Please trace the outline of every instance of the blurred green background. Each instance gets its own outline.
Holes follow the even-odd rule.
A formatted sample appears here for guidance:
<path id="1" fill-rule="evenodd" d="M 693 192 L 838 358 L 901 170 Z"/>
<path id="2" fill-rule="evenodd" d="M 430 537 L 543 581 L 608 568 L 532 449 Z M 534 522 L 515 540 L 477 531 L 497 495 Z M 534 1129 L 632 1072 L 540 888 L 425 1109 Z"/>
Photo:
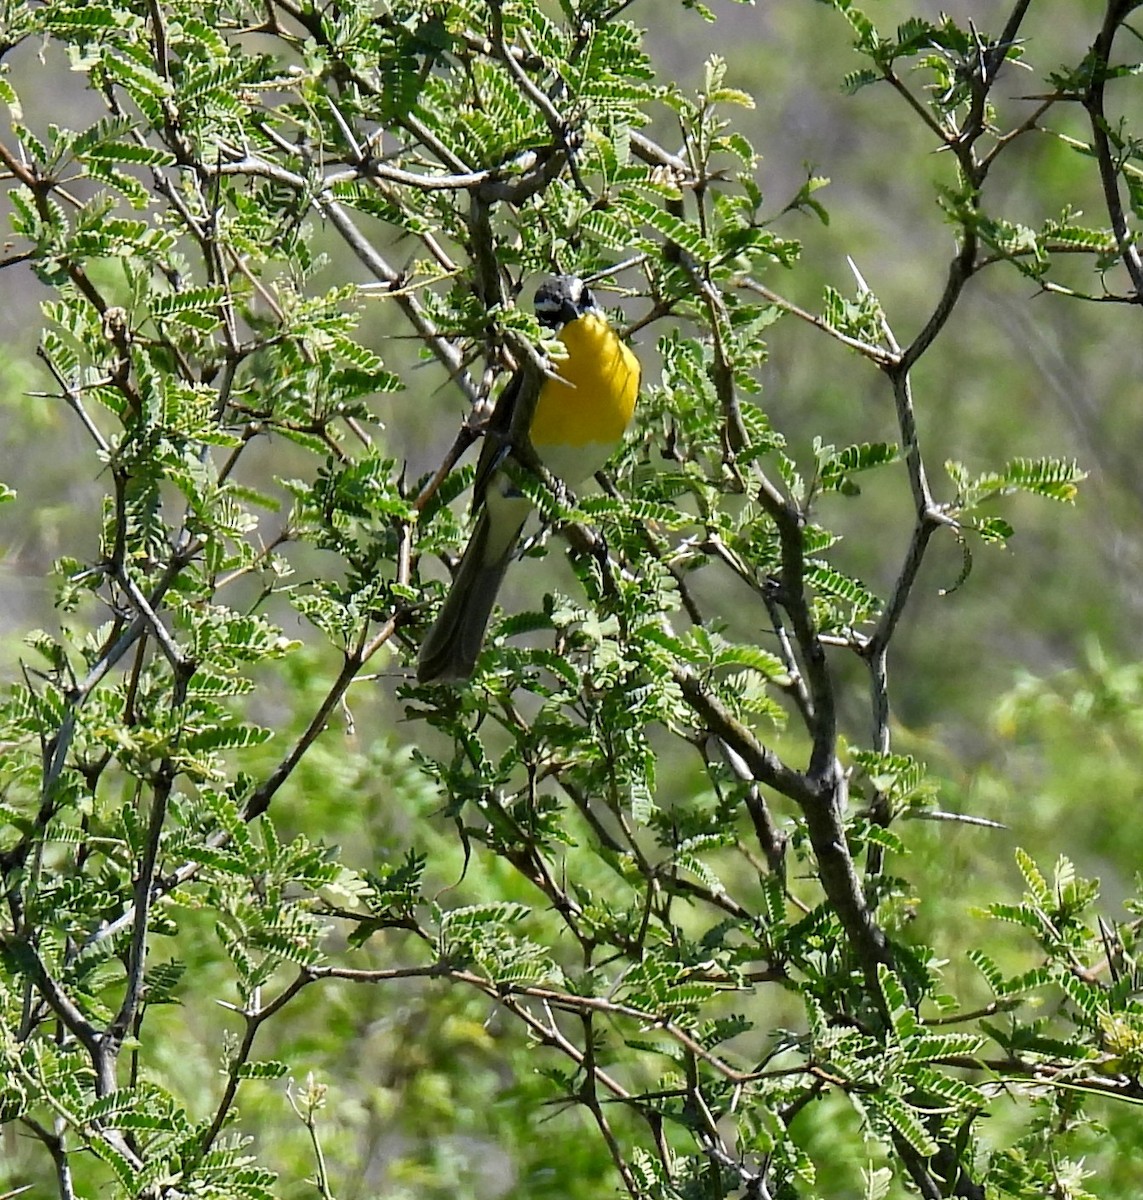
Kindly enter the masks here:
<path id="1" fill-rule="evenodd" d="M 1090 474 L 1074 509 L 1027 501 L 1005 510 L 1018 532 L 1007 551 L 977 549 L 971 578 L 947 596 L 963 565 L 952 539 L 937 541 L 896 641 L 890 667 L 898 749 L 924 758 L 942 783 L 941 806 L 1003 821 L 1004 831 L 938 823 L 909 834 L 912 858 L 897 869 L 928 881 L 917 929 L 968 979 L 963 953 L 983 935 L 971 906 L 1021 891 L 1012 851 L 1022 845 L 1046 868 L 1063 852 L 1103 882 L 1108 914 L 1117 919 L 1140 864 L 1139 802 L 1143 675 L 1135 665 L 1141 604 L 1140 484 L 1135 447 L 1140 443 L 1143 342 L 1133 308 L 1050 296 L 1006 265 L 996 265 L 972 280 L 950 324 L 916 372 L 919 429 L 938 499 L 951 493 L 938 468 L 951 457 L 982 473 L 1017 455 L 1073 455 Z M 840 80 L 858 65 L 846 23 L 824 3 L 779 0 L 750 7 L 714 0 L 715 24 L 664 0 L 638 0 L 630 8 L 662 77 L 693 88 L 710 53 L 729 60 L 728 84 L 751 91 L 758 103 L 739 122 L 762 155 L 758 178 L 776 217 L 810 172 L 827 176 L 828 225 L 796 213 L 777 218 L 779 233 L 803 241 L 801 266 L 766 282 L 800 306 L 817 311 L 825 284 L 854 294 L 848 256 L 880 299 L 900 341 L 907 341 L 928 315 L 943 286 L 954 243 L 933 186 L 952 179 L 952 165 L 914 115 L 885 87 L 844 95 Z M 391 991 L 331 987 L 302 999 L 263 1053 L 311 1060 L 339 1095 L 326 1153 L 354 1170 L 343 1179 L 344 1196 L 597 1196 L 608 1185 L 606 1154 L 575 1118 L 534 1128 L 537 1055 L 477 1000 L 443 989 L 410 988 L 397 1005 Z M 94 555 L 99 502 L 106 489 L 79 428 L 58 402 L 29 394 L 52 386 L 34 357 L 44 290 L 22 266 L 0 272 L 0 477 L 21 495 L 0 510 L 0 678 L 16 675 L 26 630 L 53 624 L 50 564 L 61 554 Z M 407 759 L 423 730 L 406 725 L 386 676 L 353 691 L 354 731 L 332 731 L 274 806 L 279 820 L 328 841 L 399 855 L 413 835 L 440 855 L 442 890 L 461 878 L 461 854 L 432 822 L 436 801 Z M 803 464 L 815 436 L 836 444 L 896 439 L 891 390 L 878 372 L 814 330 L 787 317 L 772 328 L 761 403 Z M 1070 203 L 1093 225 L 1105 224 L 1093 163 L 1048 134 L 1031 134 L 1006 153 L 987 193 L 991 211 L 1035 226 Z M 859 499 L 828 498 L 822 521 L 848 534 L 837 562 L 883 592 L 897 571 L 912 520 L 904 467 L 881 473 Z M 415 373 L 411 389 L 382 399 L 389 449 L 416 473 L 437 462 L 461 415 L 461 400 L 431 365 Z M 1011 108 L 1059 62 L 1077 62 L 1097 30 L 1103 6 L 1093 0 L 1045 5 L 1026 22 L 1025 55 L 1036 71 L 1006 73 L 996 97 Z M 30 126 L 83 126 L 100 111 L 54 51 L 27 44 L 10 57 Z M 181 1049 L 221 1041 L 220 1013 L 171 1011 L 171 1072 L 191 1094 L 217 1087 L 214 1062 Z M 1108 1112 L 1116 1137 L 1085 1147 L 1107 1197 L 1136 1195 L 1142 1142 L 1130 1113 Z M 879 26 L 942 12 L 991 30 L 1008 9 L 989 0 L 937 3 L 868 0 L 866 11 Z M 245 1101 L 246 1123 L 281 1139 L 283 1161 L 305 1162 L 306 1137 L 273 1086 Z M 286 631 L 315 643 L 311 657 L 298 661 L 272 725 L 289 730 L 328 663 L 315 633 L 299 625 Z M 403 370 L 417 353 L 384 305 L 366 305 L 365 329 L 392 369 Z M 855 1196 L 849 1176 L 828 1166 L 833 1113 L 806 1120 L 806 1141 L 822 1167 L 822 1196 Z M 863 677 L 840 656 L 845 730 L 854 745 L 868 744 L 870 719 Z M 331 259 L 317 283 L 364 278 L 337 240 L 316 229 Z M 1060 278 L 1096 292 L 1100 285 L 1087 260 L 1060 265 Z M 290 445 L 278 442 L 259 487 L 292 473 Z M 1054 113 L 1054 130 L 1084 137 L 1082 111 Z M 1012 962 L 1031 961 L 1029 947 L 1012 934 Z M 675 145 L 666 112 L 655 135 Z M 299 569 L 323 569 L 295 546 Z M 1123 84 L 1138 114 L 1139 84 Z M 661 780 L 667 793 L 690 780 Z M 15 1163 L 19 1145 L 0 1150 Z"/>

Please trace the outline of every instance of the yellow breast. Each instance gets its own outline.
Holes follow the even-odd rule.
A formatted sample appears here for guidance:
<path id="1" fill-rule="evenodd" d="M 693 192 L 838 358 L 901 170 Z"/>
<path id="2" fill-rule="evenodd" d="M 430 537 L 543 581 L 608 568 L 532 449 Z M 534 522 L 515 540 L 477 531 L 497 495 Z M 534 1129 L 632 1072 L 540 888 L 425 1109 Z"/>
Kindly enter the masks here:
<path id="1" fill-rule="evenodd" d="M 531 439 L 538 455 L 550 469 L 569 483 L 575 483 L 601 468 L 614 446 L 619 442 L 632 416 L 640 384 L 640 364 L 629 348 L 621 342 L 603 317 L 590 312 L 565 326 L 558 336 L 567 348 L 567 356 L 554 364 L 557 378 L 546 380 L 541 389 L 531 427 Z"/>

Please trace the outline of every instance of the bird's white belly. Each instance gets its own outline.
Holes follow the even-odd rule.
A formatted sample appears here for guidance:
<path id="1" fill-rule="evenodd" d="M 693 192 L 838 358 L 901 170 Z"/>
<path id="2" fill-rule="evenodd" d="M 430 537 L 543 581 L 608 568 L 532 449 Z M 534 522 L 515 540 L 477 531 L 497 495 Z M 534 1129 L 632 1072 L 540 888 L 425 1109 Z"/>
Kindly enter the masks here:
<path id="1" fill-rule="evenodd" d="M 575 488 L 603 467 L 615 447 L 614 442 L 591 442 L 580 445 L 538 445 L 534 447 L 539 457 L 549 471 L 569 487 Z"/>

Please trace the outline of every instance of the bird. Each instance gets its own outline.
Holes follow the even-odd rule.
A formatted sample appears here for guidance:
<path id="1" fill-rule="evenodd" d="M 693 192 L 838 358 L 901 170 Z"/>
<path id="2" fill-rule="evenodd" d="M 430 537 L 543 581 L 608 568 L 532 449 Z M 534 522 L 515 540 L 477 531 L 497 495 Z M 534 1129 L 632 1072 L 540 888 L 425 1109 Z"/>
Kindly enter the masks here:
<path id="1" fill-rule="evenodd" d="M 472 502 L 475 524 L 442 607 L 422 643 L 417 662 L 418 683 L 463 683 L 473 675 L 495 599 L 533 505 L 516 487 L 505 468 L 513 450 L 506 440 L 517 406 L 526 400 L 525 388 L 539 386 L 529 430 L 531 446 L 542 465 L 562 483 L 574 487 L 600 470 L 620 441 L 633 415 L 641 381 L 640 362 L 611 326 L 588 286 L 575 275 L 554 275 L 538 286 L 532 306 L 541 325 L 553 331 L 567 353 L 552 363 L 552 374 L 517 369 L 496 404 L 476 471 Z"/>

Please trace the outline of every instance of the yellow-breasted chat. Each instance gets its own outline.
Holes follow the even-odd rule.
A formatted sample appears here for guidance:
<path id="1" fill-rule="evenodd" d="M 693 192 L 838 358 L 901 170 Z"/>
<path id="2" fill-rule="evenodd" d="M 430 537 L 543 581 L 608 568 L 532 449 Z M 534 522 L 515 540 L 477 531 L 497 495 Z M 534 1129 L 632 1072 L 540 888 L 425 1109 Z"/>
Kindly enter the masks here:
<path id="1" fill-rule="evenodd" d="M 532 449 L 544 467 L 565 484 L 576 485 L 600 470 L 620 440 L 633 414 L 642 374 L 636 355 L 617 337 L 587 286 L 576 276 L 564 275 L 552 277 L 537 289 L 533 306 L 541 324 L 554 331 L 566 350 L 565 356 L 553 361 L 552 377 L 519 369 L 501 394 L 489 426 L 503 434 L 513 427 L 512 416 L 518 405 L 531 401 L 523 389 L 538 386 L 529 432 Z M 418 657 L 417 677 L 420 682 L 462 682 L 472 675 L 496 597 L 532 505 L 513 484 L 505 465 L 512 448 L 503 437 L 486 437 L 475 476 L 473 502 L 475 524 L 442 608 L 424 640 Z"/>

